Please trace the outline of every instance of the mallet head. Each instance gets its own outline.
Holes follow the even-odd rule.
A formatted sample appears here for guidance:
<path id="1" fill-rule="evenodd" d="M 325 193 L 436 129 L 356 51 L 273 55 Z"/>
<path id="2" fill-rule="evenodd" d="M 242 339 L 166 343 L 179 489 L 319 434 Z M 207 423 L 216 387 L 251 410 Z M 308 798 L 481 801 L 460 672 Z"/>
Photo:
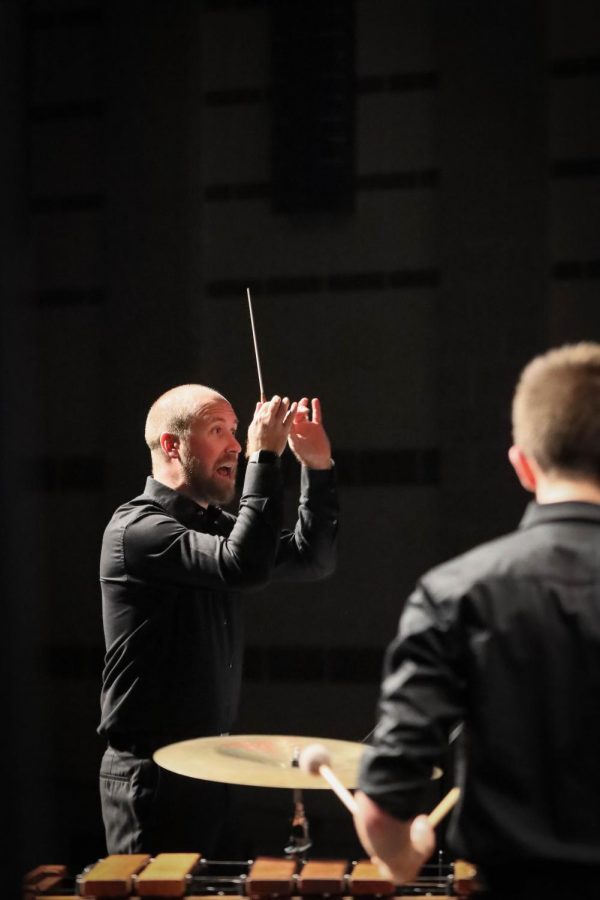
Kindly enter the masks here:
<path id="1" fill-rule="evenodd" d="M 322 744 L 310 744 L 303 748 L 300 754 L 299 761 L 299 766 L 302 771 L 308 774 L 318 775 L 320 767 L 324 765 L 330 766 L 331 760 L 328 750 Z"/>

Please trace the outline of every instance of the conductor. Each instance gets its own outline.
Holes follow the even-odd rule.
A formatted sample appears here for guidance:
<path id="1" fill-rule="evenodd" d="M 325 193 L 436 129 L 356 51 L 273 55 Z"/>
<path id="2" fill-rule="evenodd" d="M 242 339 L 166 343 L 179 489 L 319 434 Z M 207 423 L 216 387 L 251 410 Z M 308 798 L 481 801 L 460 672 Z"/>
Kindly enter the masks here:
<path id="1" fill-rule="evenodd" d="M 100 570 L 106 655 L 102 681 L 100 734 L 108 740 L 100 771 L 100 793 L 108 853 L 202 852 L 205 856 L 214 854 L 227 819 L 227 786 L 179 776 L 158 768 L 151 756 L 159 747 L 186 739 L 228 733 L 236 717 L 242 666 L 242 610 L 248 601 L 245 595 L 275 579 L 313 580 L 328 576 L 334 569 L 338 511 L 333 462 L 318 398 L 294 403 L 278 396 L 257 405 L 246 439 L 248 462 L 237 516 L 220 508 L 233 501 L 240 444 L 237 435 L 238 420 L 229 401 L 212 388 L 195 384 L 176 387 L 159 397 L 149 410 L 144 435 L 151 454 L 152 472 L 141 495 L 117 508 L 103 535 Z M 283 530 L 283 490 L 280 456 L 288 443 L 301 464 L 301 488 L 297 523 L 292 531 Z"/>

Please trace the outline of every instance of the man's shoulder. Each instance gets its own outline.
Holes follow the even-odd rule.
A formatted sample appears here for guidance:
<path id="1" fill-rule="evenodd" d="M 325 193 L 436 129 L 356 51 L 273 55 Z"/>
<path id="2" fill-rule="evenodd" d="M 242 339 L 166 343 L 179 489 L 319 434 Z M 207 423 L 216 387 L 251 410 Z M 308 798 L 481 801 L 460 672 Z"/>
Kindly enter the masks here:
<path id="1" fill-rule="evenodd" d="M 522 531 L 516 530 L 478 545 L 457 556 L 438 565 L 427 572 L 421 579 L 421 583 L 427 592 L 434 596 L 450 598 L 457 595 L 463 595 L 472 585 L 485 581 L 512 577 L 526 574 L 527 562 L 530 556 L 528 542 Z"/>
<path id="2" fill-rule="evenodd" d="M 104 529 L 100 559 L 100 573 L 102 578 L 122 576 L 126 568 L 125 560 L 127 551 L 134 547 L 149 548 L 155 540 L 162 536 L 165 528 L 156 527 L 162 522 L 171 537 L 175 529 L 182 528 L 176 519 L 153 498 L 147 494 L 141 494 L 118 506 Z"/>
<path id="3" fill-rule="evenodd" d="M 125 530 L 129 525 L 150 515 L 155 515 L 170 519 L 174 518 L 156 499 L 146 493 L 143 493 L 123 503 L 116 508 L 105 528 L 105 536 L 109 535 L 114 532 Z"/>

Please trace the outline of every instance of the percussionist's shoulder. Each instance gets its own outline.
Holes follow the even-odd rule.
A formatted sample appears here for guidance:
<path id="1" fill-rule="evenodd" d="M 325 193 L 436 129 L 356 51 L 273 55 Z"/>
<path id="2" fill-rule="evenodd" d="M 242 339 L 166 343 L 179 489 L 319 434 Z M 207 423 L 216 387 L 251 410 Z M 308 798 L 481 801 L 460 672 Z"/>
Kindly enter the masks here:
<path id="1" fill-rule="evenodd" d="M 527 547 L 522 532 L 514 531 L 484 543 L 429 570 L 420 580 L 420 584 L 427 594 L 433 597 L 450 599 L 464 594 L 475 584 L 490 580 L 515 577 L 527 574 L 527 562 L 530 558 L 531 548 Z"/>

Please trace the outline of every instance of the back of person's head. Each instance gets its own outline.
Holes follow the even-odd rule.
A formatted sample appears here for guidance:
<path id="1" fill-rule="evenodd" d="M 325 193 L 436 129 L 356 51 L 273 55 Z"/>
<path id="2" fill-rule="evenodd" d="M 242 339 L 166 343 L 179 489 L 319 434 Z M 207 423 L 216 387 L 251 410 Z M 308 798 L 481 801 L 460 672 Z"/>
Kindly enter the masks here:
<path id="1" fill-rule="evenodd" d="M 197 384 L 187 384 L 175 387 L 161 395 L 152 405 L 147 416 L 145 428 L 145 441 L 153 455 L 160 451 L 160 435 L 166 432 L 176 435 L 182 440 L 186 439 L 195 421 L 202 411 L 206 404 L 218 399 L 224 400 L 223 396 L 212 388 Z"/>
<path id="2" fill-rule="evenodd" d="M 526 455 L 534 459 L 545 472 L 555 472 L 600 483 L 600 344 L 588 342 L 564 346 L 551 350 L 533 359 L 523 370 L 515 390 L 512 409 L 513 441 Z"/>

